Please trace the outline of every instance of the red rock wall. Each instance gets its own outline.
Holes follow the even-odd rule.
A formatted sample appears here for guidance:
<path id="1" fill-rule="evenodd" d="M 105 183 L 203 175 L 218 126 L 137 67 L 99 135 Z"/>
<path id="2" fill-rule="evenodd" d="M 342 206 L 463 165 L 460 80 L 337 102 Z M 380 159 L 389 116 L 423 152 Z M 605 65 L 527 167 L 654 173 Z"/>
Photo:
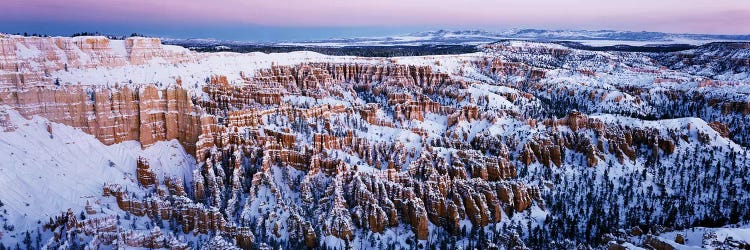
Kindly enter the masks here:
<path id="1" fill-rule="evenodd" d="M 139 140 L 144 148 L 158 141 L 178 139 L 190 154 L 194 154 L 200 132 L 202 111 L 194 105 L 184 89 L 172 87 L 160 91 L 152 86 L 136 88 L 134 91 L 127 87 L 116 90 L 104 88 L 86 89 L 72 85 L 71 87 L 31 87 L 16 91 L 0 91 L 0 103 L 14 107 L 23 116 L 29 118 L 35 115 L 80 129 L 94 136 L 105 144 L 109 145 L 130 140 Z"/>

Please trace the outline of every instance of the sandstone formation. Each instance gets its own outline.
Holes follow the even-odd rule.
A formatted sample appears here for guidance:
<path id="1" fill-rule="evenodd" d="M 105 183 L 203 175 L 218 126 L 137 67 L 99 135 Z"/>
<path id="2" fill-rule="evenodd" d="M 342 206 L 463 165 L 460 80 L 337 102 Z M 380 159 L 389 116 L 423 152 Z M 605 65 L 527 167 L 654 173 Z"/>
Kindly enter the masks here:
<path id="1" fill-rule="evenodd" d="M 195 56 L 184 50 L 175 50 L 165 49 L 158 38 L 146 38 L 134 37 L 128 38 L 123 41 L 111 40 L 104 37 L 76 37 L 72 38 L 52 37 L 27 37 L 13 36 L 0 39 L 0 89 L 53 85 L 56 80 L 49 76 L 51 72 L 102 67 L 120 67 L 127 64 L 134 65 L 141 65 L 147 63 L 154 58 L 162 59 L 167 63 L 180 63 L 194 60 Z M 101 84 L 99 83 L 71 83 L 75 84 Z"/>
<path id="2" fill-rule="evenodd" d="M 69 87 L 31 87 L 15 90 L 7 90 L 0 92 L 0 103 L 13 107 L 26 117 L 41 116 L 49 120 L 78 128 L 97 137 L 102 142 L 108 145 L 130 140 L 139 140 L 144 148 L 156 142 L 176 139 L 180 141 L 191 154 L 195 152 L 197 139 L 200 133 L 202 111 L 194 104 L 186 90 L 176 87 L 160 90 L 152 86 L 143 86 L 132 90 L 127 87 L 115 90 L 103 88 L 86 89 L 82 87 L 73 86 Z"/>

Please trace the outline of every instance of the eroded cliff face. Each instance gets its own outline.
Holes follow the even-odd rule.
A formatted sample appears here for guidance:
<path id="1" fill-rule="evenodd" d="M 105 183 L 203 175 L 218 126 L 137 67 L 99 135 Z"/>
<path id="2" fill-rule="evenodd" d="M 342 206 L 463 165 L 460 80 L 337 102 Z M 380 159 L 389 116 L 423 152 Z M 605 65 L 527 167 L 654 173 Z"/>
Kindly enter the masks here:
<path id="1" fill-rule="evenodd" d="M 196 60 L 196 55 L 184 49 L 162 45 L 159 39 L 134 37 L 123 40 L 111 40 L 104 37 L 77 37 L 73 38 L 53 37 L 29 37 L 11 36 L 0 39 L 0 88 L 22 87 L 44 85 L 59 83 L 59 79 L 53 77 L 52 73 L 59 71 L 70 71 L 78 69 L 109 68 L 143 65 L 157 59 L 166 64 L 174 64 Z M 101 82 L 75 82 L 71 84 L 93 85 Z"/>
<path id="2" fill-rule="evenodd" d="M 176 82 L 167 87 L 159 87 L 144 83 L 136 84 L 104 86 L 94 78 L 90 82 L 64 83 L 52 76 L 57 72 L 64 72 L 76 69 L 100 69 L 106 74 L 105 70 L 146 64 L 156 60 L 165 64 L 173 64 L 195 61 L 195 54 L 183 49 L 177 49 L 162 45 L 159 39 L 134 37 L 123 40 L 112 40 L 102 37 L 86 37 L 64 38 L 9 36 L 0 39 L 0 103 L 13 107 L 26 117 L 39 116 L 80 129 L 95 136 L 107 145 L 133 140 L 140 141 L 144 148 L 158 141 L 177 139 L 193 154 L 200 130 L 202 111 L 193 104 L 191 95 Z"/>
<path id="3" fill-rule="evenodd" d="M 105 144 L 109 145 L 131 140 L 138 140 L 145 148 L 156 142 L 175 139 L 179 140 L 190 153 L 194 154 L 201 129 L 201 118 L 203 111 L 193 103 L 186 90 L 175 86 L 162 89 L 147 85 L 134 88 L 124 87 L 120 89 L 98 88 L 87 88 L 76 86 L 48 86 L 26 87 L 20 89 L 0 91 L 0 103 L 13 107 L 26 117 L 41 116 L 51 121 L 75 127 L 95 136 Z"/>

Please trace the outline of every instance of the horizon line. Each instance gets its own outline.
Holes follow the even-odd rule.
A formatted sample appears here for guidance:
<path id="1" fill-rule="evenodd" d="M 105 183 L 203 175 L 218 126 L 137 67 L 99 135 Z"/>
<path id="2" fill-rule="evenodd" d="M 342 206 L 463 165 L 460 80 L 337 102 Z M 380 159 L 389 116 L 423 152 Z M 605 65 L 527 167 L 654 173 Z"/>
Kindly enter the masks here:
<path id="1" fill-rule="evenodd" d="M 421 31 L 403 32 L 394 31 L 385 35 L 333 36 L 326 38 L 319 38 L 311 39 L 307 38 L 289 39 L 280 39 L 273 41 L 264 41 L 268 42 L 299 41 L 314 41 L 359 38 L 382 38 L 434 32 L 461 32 L 474 31 L 483 32 L 496 35 L 506 32 L 529 30 L 548 31 L 556 32 L 563 31 L 592 32 L 603 31 L 612 32 L 652 33 L 668 35 L 693 35 L 716 36 L 731 36 L 735 37 L 750 36 L 750 33 L 730 33 L 680 32 L 672 32 L 641 30 L 633 30 L 609 28 L 590 29 L 570 28 L 523 28 L 491 29 L 478 27 L 476 28 L 446 28 L 429 28 L 421 29 Z M 169 34 L 163 31 L 161 35 L 156 32 L 107 31 L 103 32 L 93 28 L 93 32 L 84 30 L 66 34 L 62 31 L 54 32 L 12 32 L 0 31 L 0 34 L 11 35 L 53 37 L 75 37 L 85 33 L 92 34 L 86 36 L 122 37 L 126 37 L 136 36 L 167 39 L 182 40 L 199 39 L 221 41 L 256 42 L 260 42 L 260 40 L 252 39 L 236 39 L 218 38 L 210 36 L 185 36 L 181 37 Z M 302 30 L 324 30 L 328 29 L 332 30 L 341 29 L 387 29 L 392 27 L 380 26 L 350 26 L 328 27 L 309 27 L 287 26 L 248 26 L 245 28 L 266 28 L 271 29 L 275 28 L 281 30 L 287 29 Z"/>

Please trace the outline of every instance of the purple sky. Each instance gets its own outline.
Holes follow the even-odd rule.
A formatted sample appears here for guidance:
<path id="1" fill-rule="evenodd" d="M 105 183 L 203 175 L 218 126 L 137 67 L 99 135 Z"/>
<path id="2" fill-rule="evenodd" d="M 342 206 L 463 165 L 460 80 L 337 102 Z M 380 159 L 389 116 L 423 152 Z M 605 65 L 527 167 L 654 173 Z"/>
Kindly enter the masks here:
<path id="1" fill-rule="evenodd" d="M 750 34 L 750 0 L 523 0 L 503 1 L 481 0 L 259 0 L 47 0 L 3 0 L 0 16 L 0 23 L 6 22 L 6 26 L 0 26 L 0 33 L 8 24 L 21 25 L 31 23 L 38 25 L 54 25 L 62 23 L 76 23 L 82 28 L 86 24 L 135 25 L 146 26 L 153 25 L 202 26 L 245 25 L 288 27 L 412 27 L 479 28 L 493 30 L 499 30 L 517 27 L 528 28 L 579 29 L 606 29 L 695 33 Z"/>

